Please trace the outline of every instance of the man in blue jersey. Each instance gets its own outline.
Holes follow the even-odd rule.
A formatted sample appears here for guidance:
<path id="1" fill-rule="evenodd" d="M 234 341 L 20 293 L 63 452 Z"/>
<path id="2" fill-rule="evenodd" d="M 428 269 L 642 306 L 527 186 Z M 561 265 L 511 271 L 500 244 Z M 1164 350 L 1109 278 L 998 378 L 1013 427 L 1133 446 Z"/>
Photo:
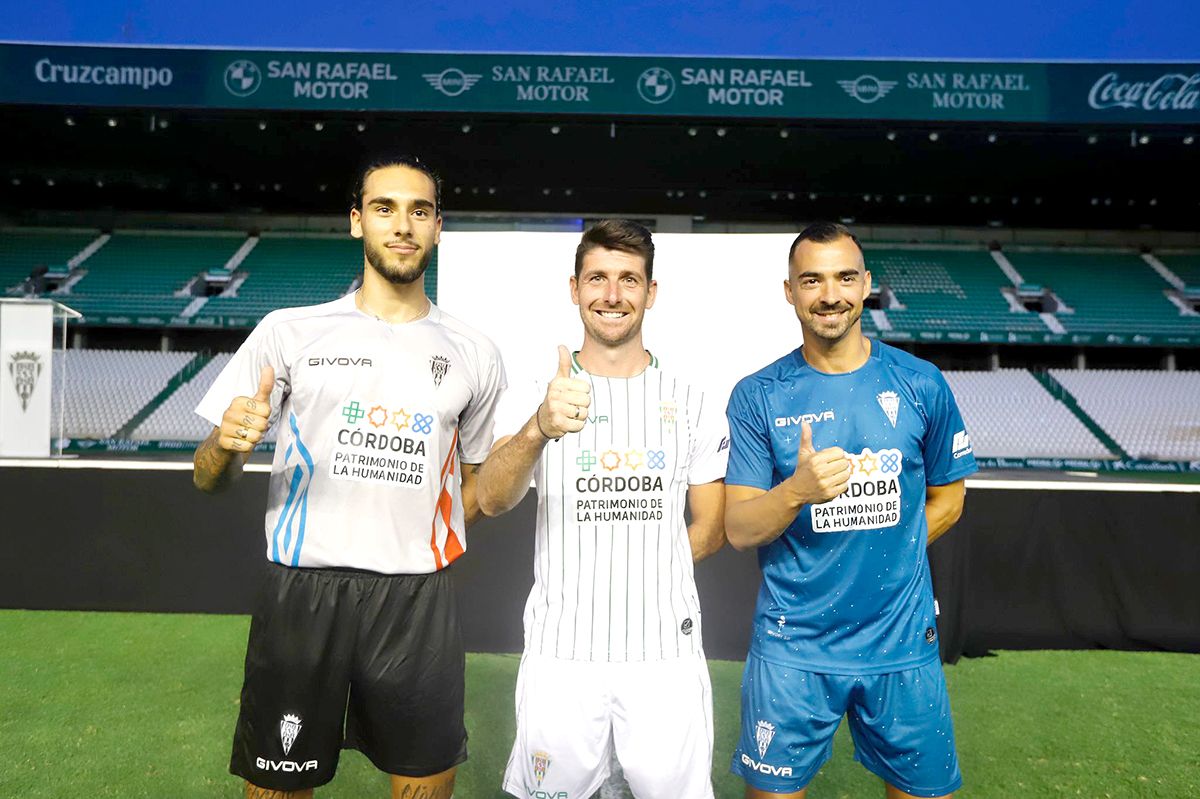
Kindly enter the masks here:
<path id="1" fill-rule="evenodd" d="M 949 529 L 962 513 L 965 477 L 977 469 L 958 408 L 943 376 L 933 365 L 861 334 L 861 316 L 871 283 L 857 239 L 842 225 L 818 222 L 803 230 L 791 247 L 785 293 L 801 324 L 804 345 L 737 383 L 728 406 L 731 448 L 726 484 L 726 532 L 736 549 L 758 548 L 762 576 L 742 690 L 742 728 L 731 769 L 747 782 L 746 797 L 806 797 L 805 788 L 831 753 L 833 736 L 843 716 L 848 718 L 858 760 L 885 781 L 888 799 L 948 796 L 961 785 L 948 698 L 941 669 L 926 546 Z"/>

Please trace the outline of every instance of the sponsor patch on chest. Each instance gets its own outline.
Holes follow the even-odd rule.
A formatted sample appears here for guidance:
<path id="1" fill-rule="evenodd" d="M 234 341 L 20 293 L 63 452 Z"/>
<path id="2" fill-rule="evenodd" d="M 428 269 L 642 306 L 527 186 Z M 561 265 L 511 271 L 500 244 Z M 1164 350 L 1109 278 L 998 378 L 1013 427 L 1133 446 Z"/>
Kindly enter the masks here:
<path id="1" fill-rule="evenodd" d="M 852 474 L 846 491 L 841 495 L 825 503 L 809 506 L 812 528 L 815 533 L 832 533 L 876 529 L 896 526 L 900 522 L 903 459 L 899 450 L 894 448 L 875 451 L 865 447 L 860 453 L 846 453 L 852 467 Z"/>

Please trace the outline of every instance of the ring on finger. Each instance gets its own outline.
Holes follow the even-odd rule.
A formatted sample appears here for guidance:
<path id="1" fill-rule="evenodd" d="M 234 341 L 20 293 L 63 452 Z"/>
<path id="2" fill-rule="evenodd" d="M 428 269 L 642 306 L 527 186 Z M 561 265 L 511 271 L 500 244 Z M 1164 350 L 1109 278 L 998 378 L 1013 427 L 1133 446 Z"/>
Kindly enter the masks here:
<path id="1" fill-rule="evenodd" d="M 248 430 L 244 427 L 238 429 L 237 433 L 240 438 L 245 439 L 248 437 Z"/>
<path id="2" fill-rule="evenodd" d="M 578 421 L 579 417 L 579 412 L 580 408 L 576 405 L 577 406 L 573 406 L 573 419 Z"/>

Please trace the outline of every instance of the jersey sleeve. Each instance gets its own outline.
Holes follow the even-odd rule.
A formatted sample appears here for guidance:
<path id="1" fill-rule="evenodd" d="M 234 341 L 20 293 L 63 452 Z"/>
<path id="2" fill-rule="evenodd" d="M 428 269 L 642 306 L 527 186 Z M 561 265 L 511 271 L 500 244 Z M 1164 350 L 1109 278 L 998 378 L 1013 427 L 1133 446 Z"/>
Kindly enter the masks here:
<path id="1" fill-rule="evenodd" d="M 927 485 L 945 485 L 961 479 L 978 470 L 962 417 L 950 387 L 941 373 L 937 372 L 930 378 L 928 391 L 931 395 L 926 398 L 929 415 L 923 453 Z"/>
<path id="2" fill-rule="evenodd" d="M 700 485 L 724 479 L 726 473 L 729 449 L 728 425 L 717 404 L 706 392 L 699 408 L 698 417 L 694 423 L 693 434 L 689 443 L 688 464 L 688 484 L 693 485 Z"/>
<path id="3" fill-rule="evenodd" d="M 490 347 L 485 355 L 481 353 L 481 362 L 479 366 L 479 384 L 470 402 L 459 417 L 460 441 L 459 445 L 462 462 L 470 464 L 481 464 L 490 451 L 493 442 L 497 408 L 502 395 L 507 387 L 505 372 L 501 356 L 494 347 Z"/>
<path id="4" fill-rule="evenodd" d="M 730 442 L 727 471 L 725 481 L 727 485 L 742 485 L 769 490 L 773 487 L 774 465 L 765 405 L 757 386 L 748 380 L 742 380 L 735 388 L 730 398 L 727 410 Z"/>
<path id="5" fill-rule="evenodd" d="M 282 355 L 277 328 L 272 318 L 269 314 L 257 325 L 216 378 L 195 409 L 196 413 L 219 428 L 222 419 L 232 400 L 240 396 L 252 397 L 256 392 L 263 367 L 272 366 L 275 376 L 275 382 L 270 401 L 271 406 L 270 425 L 274 426 L 280 415 L 283 402 L 290 384 L 290 367 Z"/>

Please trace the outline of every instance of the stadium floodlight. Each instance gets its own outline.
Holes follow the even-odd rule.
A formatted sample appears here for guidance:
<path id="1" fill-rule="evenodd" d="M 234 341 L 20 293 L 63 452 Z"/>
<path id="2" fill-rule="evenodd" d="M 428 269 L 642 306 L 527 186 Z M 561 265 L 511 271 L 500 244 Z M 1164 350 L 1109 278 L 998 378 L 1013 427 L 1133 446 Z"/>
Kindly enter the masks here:
<path id="1" fill-rule="evenodd" d="M 166 130 L 169 126 L 169 121 L 165 119 L 158 119 L 157 122 L 157 128 Z"/>
<path id="2" fill-rule="evenodd" d="M 109 117 L 107 120 L 108 127 L 113 128 L 117 127 L 119 121 L 114 117 Z"/>
<path id="3" fill-rule="evenodd" d="M 489 187 L 487 191 L 488 195 L 495 195 L 496 191 L 496 187 Z"/>
<path id="4" fill-rule="evenodd" d="M 462 186 L 455 186 L 453 190 L 456 195 L 460 195 L 462 192 Z M 545 194 L 548 194 L 550 190 L 546 189 L 542 192 Z"/>
<path id="5" fill-rule="evenodd" d="M 978 196 L 974 195 L 973 195 L 969 197 L 969 199 L 970 203 L 975 204 L 979 203 L 978 202 Z"/>
<path id="6" fill-rule="evenodd" d="M 1090 203 L 1093 206 L 1098 206 L 1099 204 L 1099 199 L 1095 197 L 1092 197 Z"/>
<path id="7" fill-rule="evenodd" d="M 1015 196 L 1011 198 L 1011 202 L 1013 206 L 1019 204 L 1019 198 Z"/>
<path id="8" fill-rule="evenodd" d="M 1088 135 L 1086 140 L 1087 144 L 1091 145 L 1095 145 L 1098 141 L 1098 136 L 1095 134 Z"/>
<path id="9" fill-rule="evenodd" d="M 1150 143 L 1151 137 L 1147 134 L 1142 134 L 1138 139 L 1138 143 L 1142 145 L 1146 145 Z"/>
<path id="10" fill-rule="evenodd" d="M 264 120 L 260 120 L 257 126 L 260 131 L 265 131 L 267 127 L 267 122 Z"/>
<path id="11" fill-rule="evenodd" d="M 789 191 L 788 193 L 787 191 L 787 199 L 790 200 L 795 200 L 796 196 L 794 192 Z"/>
<path id="12" fill-rule="evenodd" d="M 15 177 L 11 179 L 11 184 L 14 186 L 20 186 L 21 182 L 20 178 Z"/>
<path id="13" fill-rule="evenodd" d="M 279 183 L 274 183 L 273 185 L 273 189 L 276 193 L 277 192 L 281 191 L 282 187 L 283 186 Z"/>
<path id="14" fill-rule="evenodd" d="M 897 133 L 894 131 L 887 131 L 886 137 L 888 141 L 895 141 L 897 137 Z"/>
<path id="15" fill-rule="evenodd" d="M 694 127 L 690 127 L 686 130 L 689 136 L 694 137 L 698 134 L 698 129 Z"/>
<path id="16" fill-rule="evenodd" d="M 1152 206 L 1156 206 L 1157 204 L 1157 199 L 1152 197 L 1149 201 L 1149 205 Z"/>
<path id="17" fill-rule="evenodd" d="M 932 203 L 933 199 L 931 195 L 925 195 L 925 202 L 928 204 Z"/>
<path id="18" fill-rule="evenodd" d="M 324 130 L 324 123 L 319 121 L 313 124 L 313 129 L 319 132 Z"/>
<path id="19" fill-rule="evenodd" d="M 48 187 L 54 187 L 55 185 L 55 180 L 52 178 L 48 178 L 44 181 Z"/>
<path id="20" fill-rule="evenodd" d="M 665 195 L 669 198 L 673 198 L 674 196 L 674 191 L 672 190 L 667 190 Z"/>
<path id="21" fill-rule="evenodd" d="M 996 143 L 998 137 L 996 133 L 989 133 L 987 136 L 987 141 L 990 143 Z"/>
<path id="22" fill-rule="evenodd" d="M 810 192 L 808 196 L 808 197 L 810 201 L 814 201 L 818 199 L 818 194 L 814 192 Z"/>
<path id="23" fill-rule="evenodd" d="M 543 188 L 543 195 L 548 197 L 551 193 L 551 189 L 549 188 Z"/>
<path id="24" fill-rule="evenodd" d="M 95 186 L 98 188 L 103 188 L 104 186 L 104 182 L 103 180 L 99 178 L 95 180 Z"/>
<path id="25" fill-rule="evenodd" d="M 779 137 L 783 139 L 787 139 L 790 135 L 788 129 L 784 128 L 779 131 Z"/>
<path id="26" fill-rule="evenodd" d="M 1188 134 L 1182 140 L 1184 145 L 1192 145 L 1195 139 L 1194 135 Z"/>
<path id="27" fill-rule="evenodd" d="M 561 131 L 561 127 L 558 125 L 553 125 L 549 128 L 552 135 L 558 135 Z"/>
<path id="28" fill-rule="evenodd" d="M 905 203 L 907 198 L 906 199 L 906 195 L 902 194 L 898 195 L 897 199 L 899 203 Z"/>
<path id="29" fill-rule="evenodd" d="M 1041 205 L 1042 203 L 1042 199 L 1040 196 L 1034 198 L 1034 204 L 1037 205 Z"/>
<path id="30" fill-rule="evenodd" d="M 564 189 L 564 195 L 567 196 L 572 196 L 573 194 L 573 189 L 569 188 L 565 188 L 567 189 Z"/>
<path id="31" fill-rule="evenodd" d="M 241 187 L 241 183 L 236 182 L 232 184 L 232 187 L 234 191 L 240 191 Z"/>
<path id="32" fill-rule="evenodd" d="M 468 123 L 464 123 L 461 127 L 461 132 L 465 134 L 471 132 L 472 126 Z"/>
<path id="33" fill-rule="evenodd" d="M 699 197 L 703 199 L 703 198 L 707 198 L 707 191 L 705 190 L 700 190 L 698 193 Z"/>
<path id="34" fill-rule="evenodd" d="M 65 124 L 70 127 L 75 127 L 76 123 L 73 117 L 69 115 L 65 117 Z"/>
<path id="35" fill-rule="evenodd" d="M 772 201 L 778 200 L 778 193 L 776 192 L 771 192 L 769 196 Z"/>
<path id="36" fill-rule="evenodd" d="M 327 189 L 327 184 L 321 183 L 323 184 L 319 184 L 318 189 L 321 192 L 325 192 Z"/>
<path id="37" fill-rule="evenodd" d="M 938 132 L 934 131 L 929 133 L 929 137 L 928 137 L 931 142 L 935 142 L 939 140 L 940 136 Z"/>
<path id="38" fill-rule="evenodd" d="M 863 201 L 869 203 L 872 199 L 870 194 L 864 194 L 862 197 Z"/>
<path id="39" fill-rule="evenodd" d="M 363 122 L 359 122 L 356 126 L 356 130 L 360 133 L 365 132 L 366 128 L 366 124 Z"/>
<path id="40" fill-rule="evenodd" d="M 723 137 L 727 134 L 726 128 L 722 127 L 718 127 L 716 130 L 716 135 L 719 137 Z"/>

